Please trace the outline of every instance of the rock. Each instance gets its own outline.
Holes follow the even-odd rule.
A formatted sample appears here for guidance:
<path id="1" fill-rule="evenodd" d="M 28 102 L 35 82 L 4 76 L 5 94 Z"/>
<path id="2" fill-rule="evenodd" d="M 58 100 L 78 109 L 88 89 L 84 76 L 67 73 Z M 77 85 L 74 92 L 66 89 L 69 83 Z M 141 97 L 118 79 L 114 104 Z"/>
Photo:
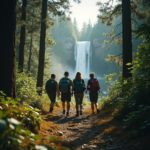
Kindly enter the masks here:
<path id="1" fill-rule="evenodd" d="M 62 131 L 58 131 L 57 134 L 59 136 L 63 136 L 63 132 Z"/>
<path id="2" fill-rule="evenodd" d="M 86 148 L 88 145 L 87 144 L 83 144 L 81 148 L 82 149 Z"/>
<path id="3" fill-rule="evenodd" d="M 52 129 L 48 129 L 49 132 L 53 132 L 53 130 Z"/>
<path id="4" fill-rule="evenodd" d="M 80 129 L 77 127 L 68 127 L 67 130 L 78 131 Z"/>
<path id="5" fill-rule="evenodd" d="M 95 148 L 97 148 L 97 145 L 89 145 L 88 147 L 92 149 Z"/>
<path id="6" fill-rule="evenodd" d="M 90 150 L 93 150 L 97 148 L 97 145 L 93 145 L 83 144 L 81 148 L 82 149 L 88 150 L 86 149 Z"/>
<path id="7" fill-rule="evenodd" d="M 76 125 L 74 124 L 69 124 L 69 127 L 74 127 Z"/>
<path id="8" fill-rule="evenodd" d="M 88 120 L 83 120 L 83 122 L 88 122 Z"/>

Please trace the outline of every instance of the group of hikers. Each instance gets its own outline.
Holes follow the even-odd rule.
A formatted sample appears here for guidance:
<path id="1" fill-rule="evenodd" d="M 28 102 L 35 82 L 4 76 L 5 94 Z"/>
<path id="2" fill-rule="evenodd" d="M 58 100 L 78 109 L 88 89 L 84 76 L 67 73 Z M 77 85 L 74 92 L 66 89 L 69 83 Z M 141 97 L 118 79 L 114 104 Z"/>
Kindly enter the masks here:
<path id="1" fill-rule="evenodd" d="M 61 98 L 63 111 L 62 113 L 67 115 L 68 117 L 69 115 L 71 98 L 74 94 L 75 99 L 76 111 L 76 116 L 82 115 L 82 111 L 83 107 L 82 105 L 83 101 L 84 93 L 85 92 L 89 91 L 89 98 L 90 98 L 92 114 L 94 114 L 96 109 L 97 114 L 99 112 L 97 104 L 98 100 L 98 93 L 100 90 L 100 86 L 98 80 L 94 77 L 94 73 L 89 74 L 90 78 L 88 81 L 87 86 L 85 84 L 84 80 L 83 80 L 80 72 L 77 72 L 74 80 L 73 81 L 69 78 L 69 74 L 70 73 L 66 72 L 64 73 L 64 77 L 60 79 L 59 83 L 55 80 L 56 76 L 55 74 L 51 74 L 51 78 L 46 82 L 45 88 L 51 102 L 50 104 L 50 108 L 49 112 L 53 112 L 54 106 L 56 99 L 56 95 L 58 95 L 58 98 L 61 93 Z"/>

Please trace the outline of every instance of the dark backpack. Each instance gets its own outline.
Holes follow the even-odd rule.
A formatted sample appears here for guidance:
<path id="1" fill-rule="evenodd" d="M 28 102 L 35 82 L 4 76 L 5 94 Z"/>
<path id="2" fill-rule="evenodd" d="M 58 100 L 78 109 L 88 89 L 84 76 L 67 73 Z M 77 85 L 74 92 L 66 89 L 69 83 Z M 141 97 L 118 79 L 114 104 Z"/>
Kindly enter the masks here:
<path id="1" fill-rule="evenodd" d="M 85 88 L 85 85 L 83 80 L 74 80 L 74 91 L 77 92 L 84 92 Z"/>
<path id="2" fill-rule="evenodd" d="M 90 91 L 98 91 L 100 88 L 99 83 L 97 79 L 91 79 L 90 82 Z"/>
<path id="3" fill-rule="evenodd" d="M 64 79 L 61 79 L 59 84 L 60 90 L 62 93 L 68 93 L 70 90 L 70 80 L 66 78 L 62 78 Z"/>
<path id="4" fill-rule="evenodd" d="M 57 82 L 55 80 L 51 80 L 51 79 L 46 82 L 46 87 L 45 88 L 47 93 L 56 92 L 56 90 Z"/>

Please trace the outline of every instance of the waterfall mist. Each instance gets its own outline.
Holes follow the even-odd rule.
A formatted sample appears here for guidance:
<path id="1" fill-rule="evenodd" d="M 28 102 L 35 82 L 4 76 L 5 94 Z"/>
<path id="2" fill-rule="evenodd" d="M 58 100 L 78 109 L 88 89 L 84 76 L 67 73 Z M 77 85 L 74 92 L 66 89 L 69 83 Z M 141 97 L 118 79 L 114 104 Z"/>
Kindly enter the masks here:
<path id="1" fill-rule="evenodd" d="M 78 41 L 76 42 L 75 51 L 75 62 L 76 60 L 75 72 L 81 72 L 81 73 L 83 77 L 84 78 L 88 78 L 90 70 L 90 55 L 91 57 L 90 52 L 91 54 L 90 47 L 90 41 Z"/>

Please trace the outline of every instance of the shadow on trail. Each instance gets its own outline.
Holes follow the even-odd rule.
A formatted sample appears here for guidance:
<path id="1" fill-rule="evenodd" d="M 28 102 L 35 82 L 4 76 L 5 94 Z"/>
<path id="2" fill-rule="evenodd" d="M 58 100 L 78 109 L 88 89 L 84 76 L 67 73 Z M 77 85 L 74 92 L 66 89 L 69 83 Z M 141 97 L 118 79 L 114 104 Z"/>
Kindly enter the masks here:
<path id="1" fill-rule="evenodd" d="M 87 130 L 86 131 L 85 133 L 82 133 L 82 135 L 74 140 L 69 142 L 68 145 L 71 150 L 74 150 L 82 146 L 83 145 L 88 143 L 92 140 L 98 135 L 101 134 L 99 133 L 103 131 L 100 129 L 102 127 L 98 126 L 93 126 Z"/>
<path id="2" fill-rule="evenodd" d="M 60 115 L 60 116 L 47 115 L 45 119 L 45 121 L 51 121 L 57 124 L 72 123 L 79 123 L 84 120 L 88 118 L 89 116 L 84 117 L 86 116 L 82 117 L 70 116 L 68 117 Z"/>
<path id="3" fill-rule="evenodd" d="M 94 150 L 98 150 L 103 149 L 107 150 L 107 148 L 110 149 L 108 148 L 115 150 L 122 150 L 118 147 L 120 147 L 120 145 L 113 144 L 113 140 L 115 139 L 114 137 L 112 141 L 112 136 L 107 133 L 105 133 L 105 129 L 107 129 L 110 125 L 108 124 L 112 124 L 112 120 L 110 120 L 106 122 L 101 124 L 94 124 L 88 128 L 86 128 L 84 132 L 81 134 L 80 135 L 80 136 L 75 139 L 71 141 L 71 140 L 66 143 L 66 147 L 67 145 L 70 149 L 71 150 L 75 150 L 82 147 L 84 145 L 88 146 L 87 147 L 83 149 L 92 150 L 90 149 Z M 98 117 L 96 116 L 95 116 L 91 119 L 96 119 Z M 92 146 L 96 146 L 92 148 L 89 147 Z M 93 141 L 96 141 L 96 143 L 93 143 Z M 93 121 L 92 123 L 94 123 L 94 120 Z M 113 132 L 115 132 L 114 130 Z"/>

